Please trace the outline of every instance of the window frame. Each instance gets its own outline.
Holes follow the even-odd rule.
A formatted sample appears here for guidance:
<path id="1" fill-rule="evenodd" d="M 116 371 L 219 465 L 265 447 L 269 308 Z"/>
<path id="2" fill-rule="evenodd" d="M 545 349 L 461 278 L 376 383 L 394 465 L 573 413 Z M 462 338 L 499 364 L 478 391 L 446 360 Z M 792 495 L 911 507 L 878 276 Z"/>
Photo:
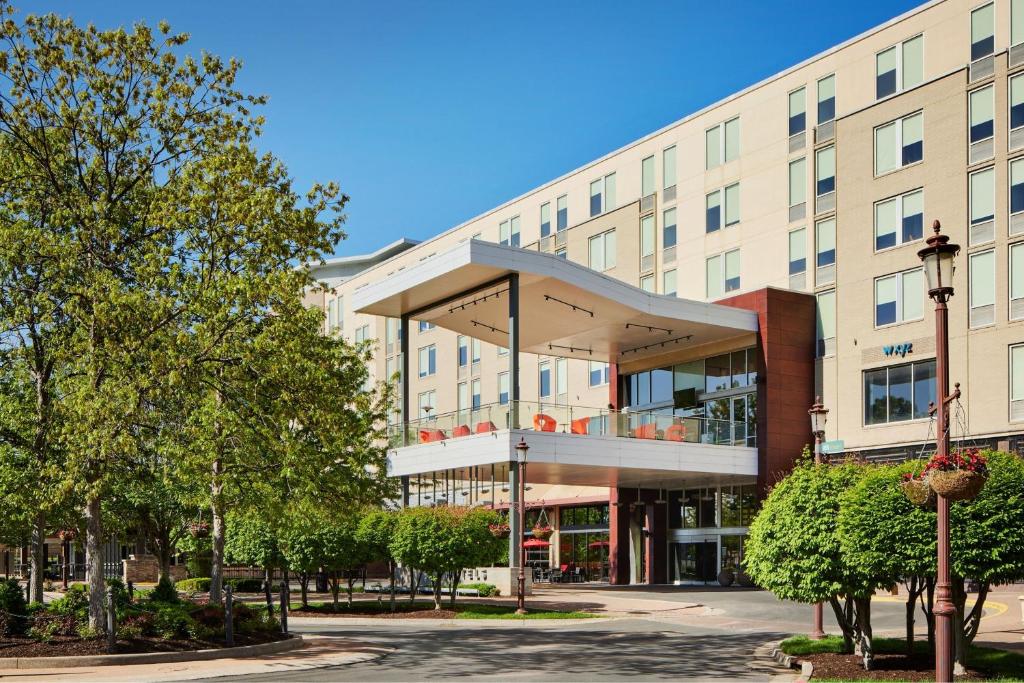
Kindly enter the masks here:
<path id="1" fill-rule="evenodd" d="M 807 274 L 807 250 L 806 246 L 807 234 L 807 229 L 805 225 L 788 231 L 788 276 Z M 793 256 L 794 237 L 798 233 L 802 233 L 801 239 L 798 243 L 802 244 L 803 257 L 794 261 Z M 793 271 L 793 264 L 797 261 L 802 261 L 803 265 L 801 270 Z"/>
<path id="2" fill-rule="evenodd" d="M 787 200 L 790 208 L 807 203 L 807 189 L 806 185 L 807 181 L 807 157 L 803 156 L 788 162 L 788 196 Z M 803 181 L 800 190 L 802 194 L 802 200 L 793 203 L 794 186 L 793 179 L 794 166 L 798 165 L 802 165 L 802 173 Z"/>
<path id="3" fill-rule="evenodd" d="M 867 428 L 873 428 L 886 427 L 916 422 L 922 422 L 932 419 L 926 415 L 919 417 L 914 417 L 914 408 L 916 403 L 917 375 L 917 365 L 923 366 L 929 363 L 933 364 L 933 373 L 937 371 L 935 357 L 922 359 L 862 369 L 860 386 L 861 396 L 861 407 L 862 427 Z M 893 369 L 899 369 L 904 367 L 910 367 L 910 417 L 906 419 L 891 420 L 890 416 L 891 388 L 890 375 Z M 867 375 L 883 370 L 886 372 L 886 420 L 879 422 L 869 422 L 867 412 L 868 408 L 866 390 Z M 937 377 L 933 376 L 933 383 L 937 389 Z"/>
<path id="4" fill-rule="evenodd" d="M 1008 344 L 1008 387 L 1007 396 L 1008 400 L 1007 405 L 1009 422 L 1014 423 L 1024 422 L 1024 418 L 1014 420 L 1012 417 L 1012 403 L 1024 400 L 1024 396 L 1020 396 L 1019 398 L 1015 398 L 1014 391 L 1014 349 L 1024 349 L 1024 343 Z M 1021 357 L 1021 363 L 1020 372 L 1024 372 L 1024 357 Z"/>
<path id="5" fill-rule="evenodd" d="M 916 243 L 924 239 L 924 228 L 923 224 L 924 208 L 924 186 L 873 202 L 873 253 L 883 253 L 910 244 Z M 878 248 L 878 206 L 890 201 L 895 201 L 897 205 L 897 215 L 900 221 L 896 231 L 896 242 L 891 246 Z M 907 241 L 903 241 L 903 227 L 902 222 L 905 217 L 903 213 L 904 202 L 906 198 L 920 192 L 922 196 L 922 223 L 921 236 L 915 239 Z"/>
<path id="6" fill-rule="evenodd" d="M 968 128 L 968 144 L 971 145 L 993 139 L 995 132 L 995 87 L 994 83 L 991 83 L 975 89 L 967 91 L 968 103 L 968 114 L 967 118 Z M 974 98 L 975 94 L 984 92 L 988 90 L 992 104 L 991 108 L 992 114 L 988 122 L 991 129 L 986 136 L 973 139 L 973 130 L 972 117 L 974 106 Z"/>
<path id="7" fill-rule="evenodd" d="M 818 269 L 836 265 L 837 261 L 837 221 L 835 216 L 814 221 L 814 246 L 816 281 L 817 283 L 817 273 Z M 822 226 L 832 222 L 832 238 L 833 246 L 831 250 L 832 254 L 831 259 L 828 263 L 820 264 L 820 257 L 822 253 L 820 249 L 821 240 L 819 231 Z"/>
<path id="8" fill-rule="evenodd" d="M 606 272 L 613 269 L 617 266 L 617 258 L 615 253 L 617 249 L 617 241 L 614 236 L 617 229 L 613 228 L 591 236 L 588 240 L 588 267 L 598 272 Z M 593 245 L 595 240 L 601 240 L 602 268 L 595 268 L 593 261 Z M 612 247 L 612 261 L 609 265 L 608 252 L 608 241 L 609 235 L 611 235 Z"/>
<path id="9" fill-rule="evenodd" d="M 588 369 L 588 384 L 590 388 L 594 388 L 603 386 L 607 386 L 610 382 L 610 365 L 606 362 L 589 360 Z M 593 381 L 595 372 L 599 374 L 599 381 L 595 384 Z M 596 369 L 594 365 L 603 366 Z"/>
<path id="10" fill-rule="evenodd" d="M 557 197 L 555 201 L 556 205 L 556 222 L 555 233 L 560 232 L 568 229 L 568 207 L 567 194 L 564 194 Z M 559 207 L 560 204 L 564 204 L 564 208 Z"/>
<path id="11" fill-rule="evenodd" d="M 873 325 L 876 330 L 891 328 L 899 325 L 917 322 L 924 320 L 924 307 L 922 298 L 921 315 L 913 318 L 904 318 L 905 290 L 904 281 L 907 275 L 914 273 L 920 273 L 922 288 L 922 296 L 926 295 L 923 266 L 903 270 L 874 277 L 872 294 L 873 302 Z M 896 297 L 894 302 L 896 313 L 896 319 L 890 323 L 878 324 L 878 282 L 891 278 L 896 280 Z"/>
<path id="12" fill-rule="evenodd" d="M 970 253 L 968 259 L 968 328 L 974 330 L 993 326 L 998 322 L 994 314 L 992 323 L 971 325 L 971 313 L 976 309 L 992 306 L 994 312 L 998 297 L 997 286 L 997 263 L 994 246 Z M 990 274 L 992 299 L 990 303 L 975 304 L 974 298 L 976 290 L 974 279 L 975 275 L 975 261 L 983 257 L 987 257 L 992 265 Z"/>
<path id="13" fill-rule="evenodd" d="M 819 125 L 836 120 L 836 102 L 837 98 L 836 83 L 836 74 L 833 73 L 816 79 L 816 100 L 817 104 L 816 111 L 816 123 Z M 831 97 L 826 99 L 832 99 L 832 116 L 826 119 L 821 119 L 821 110 L 822 100 L 820 95 L 822 82 L 832 78 L 832 87 L 833 93 Z"/>
<path id="14" fill-rule="evenodd" d="M 983 167 L 968 173 L 968 228 L 983 224 L 989 221 L 995 221 L 996 205 L 995 197 L 996 193 L 996 174 L 994 165 Z M 975 191 L 973 178 L 987 173 L 991 175 L 992 196 L 991 199 L 992 214 L 986 216 L 978 219 L 974 219 L 974 201 Z M 988 242 L 981 242 L 977 244 L 984 244 Z M 972 247 L 977 245 L 971 244 Z"/>
<path id="15" fill-rule="evenodd" d="M 510 375 L 508 371 L 498 373 L 497 383 L 498 391 L 498 401 L 499 405 L 508 405 L 510 401 L 510 381 L 509 379 Z M 505 385 L 504 400 L 502 398 L 502 387 L 503 381 Z"/>
<path id="16" fill-rule="evenodd" d="M 1024 213 L 1024 180 L 1019 184 L 1022 188 L 1022 196 L 1021 207 L 1016 211 L 1013 210 L 1013 166 L 1020 164 L 1022 171 L 1022 176 L 1024 176 L 1024 156 L 1020 156 L 1009 160 L 1007 164 L 1007 211 L 1009 217 Z"/>
<path id="17" fill-rule="evenodd" d="M 896 96 L 911 88 L 917 87 L 925 82 L 924 73 L 924 32 L 920 32 L 915 35 L 909 37 L 875 52 L 875 98 L 876 102 Z M 877 64 L 878 56 L 890 50 L 896 49 L 896 80 L 894 92 L 882 96 L 878 96 L 877 81 L 878 77 Z M 921 81 L 909 86 L 905 85 L 904 60 L 905 44 L 921 38 L 921 62 L 922 68 Z"/>
<path id="18" fill-rule="evenodd" d="M 737 149 L 736 156 L 731 158 L 727 158 L 727 135 L 728 129 L 726 125 L 735 122 L 739 125 L 740 114 L 738 114 L 705 129 L 705 170 L 710 170 L 726 164 L 739 158 L 740 154 L 739 149 L 741 141 L 737 140 Z M 707 138 L 708 132 L 718 129 L 718 161 L 713 165 L 709 163 L 708 151 L 709 147 Z M 740 135 L 739 129 L 737 129 L 737 136 Z"/>
<path id="19" fill-rule="evenodd" d="M 540 224 L 540 234 L 541 238 L 548 237 L 551 233 L 551 202 L 549 201 L 541 204 L 539 208 Z M 547 213 L 547 219 L 545 222 L 545 213 Z"/>
<path id="20" fill-rule="evenodd" d="M 589 209 L 591 218 L 604 214 L 615 209 L 615 192 L 616 186 L 615 173 L 614 171 L 592 181 L 589 185 Z M 597 196 L 599 205 L 595 213 L 594 207 L 594 198 L 593 189 L 595 184 L 600 184 L 600 191 Z M 609 191 L 609 179 L 611 179 L 610 187 Z"/>
<path id="21" fill-rule="evenodd" d="M 677 184 L 677 175 L 678 171 L 677 160 L 677 148 L 675 143 L 662 150 L 662 189 L 664 190 L 673 187 Z M 668 157 L 671 152 L 671 165 L 668 162 Z M 671 176 L 672 182 L 672 183 L 667 182 Z M 671 166 L 671 175 L 669 174 L 668 170 Z"/>
<path id="22" fill-rule="evenodd" d="M 1014 297 L 1014 253 L 1019 250 L 1020 255 L 1019 257 L 1022 261 L 1022 270 L 1024 270 L 1024 242 L 1016 242 L 1008 245 L 1007 254 L 1007 263 L 1008 273 L 1007 277 L 1008 295 L 1008 321 L 1012 322 L 1017 321 L 1024 320 L 1024 315 L 1017 317 L 1013 317 L 1013 302 L 1019 300 L 1024 300 L 1024 293 L 1018 297 Z M 1022 292 L 1024 292 L 1024 283 L 1021 283 L 1022 288 Z"/>
<path id="23" fill-rule="evenodd" d="M 641 161 L 641 197 L 644 198 L 652 195 L 656 193 L 657 184 L 656 171 L 656 162 L 655 155 L 653 154 L 644 157 Z M 648 170 L 650 175 L 649 180 L 649 185 L 650 191 L 647 191 L 648 183 Z"/>
<path id="24" fill-rule="evenodd" d="M 969 45 L 970 53 L 968 61 L 972 63 L 986 58 L 995 54 L 995 36 L 996 22 L 994 2 L 990 1 L 977 6 L 971 9 L 970 14 L 970 43 Z M 973 35 L 974 33 L 974 20 L 977 13 L 991 7 L 992 15 L 991 32 L 986 40 L 992 41 L 988 52 L 980 55 L 976 57 L 974 53 L 975 43 Z"/>
<path id="25" fill-rule="evenodd" d="M 670 248 L 676 246 L 678 242 L 678 228 L 676 206 L 662 210 L 662 249 Z M 672 240 L 670 245 L 668 242 L 667 237 L 670 224 L 672 230 Z M 671 211 L 673 218 L 671 224 L 666 217 Z"/>
<path id="26" fill-rule="evenodd" d="M 807 99 L 806 86 L 803 85 L 792 90 L 787 93 L 787 105 L 788 113 L 787 124 L 788 136 L 791 137 L 807 131 Z M 799 93 L 802 93 L 802 97 L 803 111 L 795 115 L 793 113 L 793 97 Z M 798 116 L 803 117 L 799 124 L 799 130 L 793 130 L 793 119 Z"/>
<path id="27" fill-rule="evenodd" d="M 519 247 L 521 243 L 520 236 L 521 224 L 520 215 L 516 214 L 499 223 L 499 244 L 505 246 Z M 507 229 L 507 234 L 501 234 Z"/>
<path id="28" fill-rule="evenodd" d="M 836 190 L 836 177 L 837 171 L 836 148 L 834 144 L 830 144 L 815 150 L 815 199 L 834 193 Z M 820 159 L 821 154 L 831 152 L 832 160 L 832 175 L 828 178 L 819 178 L 819 170 L 821 166 Z M 831 188 L 824 192 L 820 192 L 820 183 L 831 179 Z"/>
<path id="29" fill-rule="evenodd" d="M 424 378 L 436 375 L 436 344 L 432 343 L 418 348 L 417 359 L 417 368 L 418 378 Z M 424 372 L 423 363 L 424 359 L 423 352 L 427 352 L 426 361 L 426 372 Z"/>
<path id="30" fill-rule="evenodd" d="M 875 179 L 924 162 L 924 108 L 885 122 L 873 128 L 873 169 Z M 891 169 L 879 171 L 878 166 L 878 131 L 893 124 L 896 130 L 895 147 L 898 165 Z M 904 135 L 904 125 L 905 121 L 919 115 L 921 116 L 921 158 L 906 164 L 903 163 Z"/>
<path id="31" fill-rule="evenodd" d="M 673 268 L 662 272 L 662 294 L 668 296 L 678 296 L 678 288 L 677 269 Z M 671 275 L 673 280 L 671 291 L 669 291 L 668 280 L 669 275 Z"/>
<path id="32" fill-rule="evenodd" d="M 1024 116 L 1021 117 L 1020 123 L 1016 126 L 1012 126 L 1013 118 L 1013 100 L 1014 82 L 1019 83 L 1019 87 L 1024 95 L 1024 72 L 1017 72 L 1009 75 L 1007 79 L 1007 127 L 1010 132 L 1024 128 Z M 1024 111 L 1024 102 L 1020 105 Z M 1024 12 L 1024 6 L 1021 11 Z"/>
<path id="33" fill-rule="evenodd" d="M 551 397 L 554 383 L 552 373 L 552 363 L 548 360 L 538 362 L 538 397 L 542 399 Z M 544 393 L 545 373 L 547 373 L 547 393 Z"/>

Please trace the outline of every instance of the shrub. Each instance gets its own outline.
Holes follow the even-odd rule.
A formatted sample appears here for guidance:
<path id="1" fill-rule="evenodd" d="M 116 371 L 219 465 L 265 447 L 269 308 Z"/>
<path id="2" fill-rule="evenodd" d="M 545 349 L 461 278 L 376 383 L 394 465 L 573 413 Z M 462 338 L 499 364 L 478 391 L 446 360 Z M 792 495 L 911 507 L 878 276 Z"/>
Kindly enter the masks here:
<path id="1" fill-rule="evenodd" d="M 142 628 L 138 624 L 132 623 L 120 623 L 117 628 L 117 634 L 119 639 L 132 640 L 140 638 L 144 635 Z"/>
<path id="2" fill-rule="evenodd" d="M 245 604 L 243 603 L 237 603 L 233 605 L 233 620 L 236 624 L 242 622 L 255 620 L 259 618 L 261 612 L 254 610 Z"/>
<path id="3" fill-rule="evenodd" d="M 140 635 L 149 636 L 156 635 L 155 620 L 155 615 L 148 612 L 131 613 L 124 617 L 118 627 L 120 632 L 124 629 L 128 629 L 133 632 L 137 631 L 138 635 L 132 636 L 125 636 L 126 638 L 137 637 Z"/>
<path id="4" fill-rule="evenodd" d="M 255 593 L 263 592 L 263 580 L 254 578 L 234 578 L 225 580 L 225 585 L 230 585 L 234 592 Z M 272 592 L 279 590 L 279 585 L 272 584 Z"/>
<path id="5" fill-rule="evenodd" d="M 12 635 L 24 633 L 28 625 L 25 617 L 28 613 L 28 607 L 26 603 L 24 593 L 16 579 L 0 580 L 0 635 Z"/>
<path id="6" fill-rule="evenodd" d="M 212 583 L 212 579 L 208 577 L 198 577 L 181 580 L 176 585 L 176 589 L 183 592 L 208 592 Z"/>
<path id="7" fill-rule="evenodd" d="M 87 587 L 83 584 L 75 584 L 70 586 L 64 596 L 50 603 L 49 607 L 46 611 L 52 614 L 59 615 L 71 615 L 83 619 L 87 618 L 88 608 L 88 600 Z"/>
<path id="8" fill-rule="evenodd" d="M 189 625 L 192 620 L 184 607 L 176 604 L 161 604 L 157 603 L 154 616 L 154 633 L 165 640 L 187 635 Z"/>
<path id="9" fill-rule="evenodd" d="M 130 597 L 125 584 L 120 578 L 114 577 L 106 579 L 107 588 L 113 593 L 115 609 L 118 613 L 122 612 L 130 603 Z"/>
<path id="10" fill-rule="evenodd" d="M 159 581 L 154 589 L 150 592 L 148 596 L 151 601 L 155 602 L 172 604 L 177 603 L 179 599 L 174 583 L 169 577 L 165 575 Z"/>
<path id="11" fill-rule="evenodd" d="M 36 616 L 32 627 L 28 630 L 27 635 L 32 638 L 44 642 L 49 642 L 55 636 L 78 636 L 79 626 L 84 623 L 84 619 L 79 619 L 75 613 L 39 612 Z"/>
<path id="12" fill-rule="evenodd" d="M 204 625 L 195 621 L 190 621 L 187 626 L 187 634 L 190 639 L 200 641 L 209 641 L 218 637 L 224 631 L 213 627 Z"/>
<path id="13" fill-rule="evenodd" d="M 223 608 L 215 604 L 213 605 L 205 605 L 189 613 L 189 616 L 196 622 L 204 626 L 215 628 L 223 628 L 225 624 L 225 617 Z"/>
<path id="14" fill-rule="evenodd" d="M 104 634 L 97 629 L 92 628 L 86 623 L 77 623 L 76 634 L 79 638 L 86 640 L 98 638 Z"/>
<path id="15" fill-rule="evenodd" d="M 476 589 L 480 597 L 495 597 L 500 595 L 500 591 L 495 585 L 481 582 L 474 583 L 460 584 L 457 588 L 466 590 Z"/>

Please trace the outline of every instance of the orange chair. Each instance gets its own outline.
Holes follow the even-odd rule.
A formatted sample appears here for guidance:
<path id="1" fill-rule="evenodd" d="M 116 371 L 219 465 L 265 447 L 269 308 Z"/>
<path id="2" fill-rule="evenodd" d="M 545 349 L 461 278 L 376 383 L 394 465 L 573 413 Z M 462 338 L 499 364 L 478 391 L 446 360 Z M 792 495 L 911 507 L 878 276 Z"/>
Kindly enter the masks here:
<path id="1" fill-rule="evenodd" d="M 445 440 L 447 438 L 444 432 L 439 429 L 421 429 L 419 431 L 420 443 L 425 443 L 441 441 Z"/>
<path id="2" fill-rule="evenodd" d="M 557 423 L 555 419 L 545 414 L 539 413 L 533 417 L 534 431 L 552 432 L 556 431 Z"/>
<path id="3" fill-rule="evenodd" d="M 471 431 L 468 425 L 459 425 L 453 428 L 453 438 L 456 438 L 471 435 Z"/>
<path id="4" fill-rule="evenodd" d="M 665 439 L 667 440 L 681 442 L 685 441 L 687 431 L 685 425 L 676 423 L 678 424 L 673 424 L 666 429 L 665 434 Z"/>
<path id="5" fill-rule="evenodd" d="M 653 423 L 638 426 L 634 429 L 632 434 L 634 438 L 649 439 L 657 439 L 657 425 Z"/>
<path id="6" fill-rule="evenodd" d="M 480 422 L 476 424 L 475 431 L 477 434 L 486 433 L 497 431 L 496 425 L 491 421 L 487 421 L 485 422 Z"/>
<path id="7" fill-rule="evenodd" d="M 571 433 L 584 435 L 589 434 L 589 425 L 590 417 L 585 417 L 572 420 L 571 425 Z"/>

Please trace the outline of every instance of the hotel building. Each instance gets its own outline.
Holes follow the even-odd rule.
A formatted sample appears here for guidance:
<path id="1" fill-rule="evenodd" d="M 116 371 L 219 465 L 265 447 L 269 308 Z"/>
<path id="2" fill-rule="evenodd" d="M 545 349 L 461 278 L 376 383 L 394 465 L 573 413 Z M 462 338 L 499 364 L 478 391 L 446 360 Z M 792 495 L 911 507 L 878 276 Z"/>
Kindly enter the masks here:
<path id="1" fill-rule="evenodd" d="M 390 456 L 391 473 L 403 479 L 407 504 L 508 504 L 515 490 L 516 442 L 529 444 L 526 484 L 530 516 L 556 528 L 549 545 L 530 543 L 529 562 L 550 568 L 555 577 L 628 583 L 708 581 L 741 559 L 745 533 L 764 491 L 789 468 L 811 438 L 807 409 L 818 394 L 830 412 L 826 435 L 832 450 L 888 460 L 920 454 L 934 434 L 928 403 L 935 400 L 933 318 L 917 253 L 936 218 L 960 249 L 950 313 L 951 381 L 960 383 L 964 396 L 953 408 L 953 439 L 1017 450 L 1024 434 L 1024 0 L 939 0 L 927 3 L 428 240 L 397 242 L 372 255 L 337 259 L 312 270 L 329 289 L 308 294 L 309 304 L 324 308 L 326 331 L 375 344 L 374 375 L 403 379 Z"/>

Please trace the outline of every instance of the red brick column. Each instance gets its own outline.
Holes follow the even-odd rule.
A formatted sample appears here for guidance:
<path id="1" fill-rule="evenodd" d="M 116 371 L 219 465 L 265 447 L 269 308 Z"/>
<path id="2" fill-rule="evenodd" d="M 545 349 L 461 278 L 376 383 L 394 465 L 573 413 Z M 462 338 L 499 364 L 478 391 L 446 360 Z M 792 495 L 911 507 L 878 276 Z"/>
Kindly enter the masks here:
<path id="1" fill-rule="evenodd" d="M 611 488 L 609 498 L 609 582 L 613 585 L 628 585 L 630 581 L 630 554 L 629 550 L 630 536 L 630 514 L 629 505 L 635 498 L 635 489 L 629 489 Z"/>

